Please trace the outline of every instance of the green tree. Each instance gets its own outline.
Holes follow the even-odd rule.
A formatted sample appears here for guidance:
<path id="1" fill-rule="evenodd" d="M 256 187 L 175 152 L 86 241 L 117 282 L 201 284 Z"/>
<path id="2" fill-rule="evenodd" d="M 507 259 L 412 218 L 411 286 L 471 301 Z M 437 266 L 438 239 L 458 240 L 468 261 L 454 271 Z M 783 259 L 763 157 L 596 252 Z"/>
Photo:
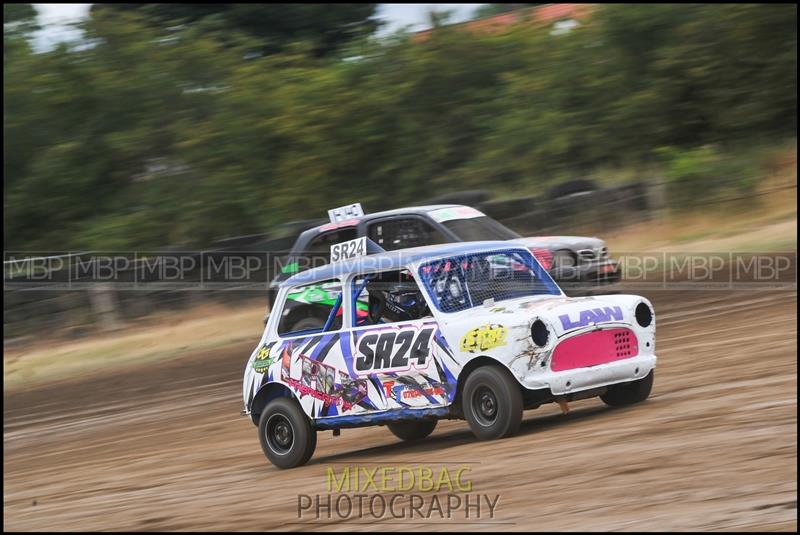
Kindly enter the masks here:
<path id="1" fill-rule="evenodd" d="M 297 41 L 311 41 L 316 55 L 327 55 L 335 51 L 345 43 L 357 37 L 372 34 L 380 25 L 375 16 L 378 4 L 337 4 L 333 6 L 326 4 L 94 4 L 91 10 L 92 15 L 103 11 L 120 12 L 135 12 L 144 16 L 148 23 L 165 31 L 179 24 L 193 25 L 202 22 L 206 23 L 204 27 L 213 32 L 241 32 L 256 39 L 261 50 L 268 53 L 275 53 L 285 49 L 288 44 Z"/>
<path id="2" fill-rule="evenodd" d="M 28 50 L 29 46 L 28 42 L 33 32 L 39 29 L 37 19 L 38 13 L 32 4 L 3 4 L 4 18 L 4 58 L 10 54 L 14 54 L 19 50 Z"/>
<path id="3" fill-rule="evenodd" d="M 226 29 L 219 12 L 182 24 L 155 24 L 145 9 L 96 9 L 84 24 L 84 46 L 61 46 L 44 53 L 33 53 L 23 33 L 4 33 L 4 195 L 6 249 L 153 248 L 180 245 L 199 248 L 218 238 L 265 231 L 286 220 L 323 216 L 325 208 L 361 200 L 370 211 L 417 203 L 450 189 L 483 188 L 507 194 L 529 191 L 603 167 L 660 165 L 676 188 L 712 196 L 734 176 L 738 193 L 750 187 L 745 175 L 727 164 L 729 155 L 756 141 L 796 136 L 797 89 L 796 5 L 692 5 L 598 6 L 587 23 L 564 35 L 552 35 L 548 28 L 519 25 L 499 34 L 473 34 L 445 24 L 422 41 L 400 33 L 386 39 L 365 35 L 340 43 L 335 54 L 318 55 L 319 35 L 298 36 L 282 43 L 280 53 L 258 55 L 250 53 L 264 42 L 254 34 Z"/>
<path id="4" fill-rule="evenodd" d="M 9 25 L 16 24 L 25 24 L 27 30 L 34 30 L 38 28 L 36 20 L 38 14 L 33 4 L 18 3 L 20 4 L 3 4 L 4 18 L 4 32 L 8 31 Z"/>

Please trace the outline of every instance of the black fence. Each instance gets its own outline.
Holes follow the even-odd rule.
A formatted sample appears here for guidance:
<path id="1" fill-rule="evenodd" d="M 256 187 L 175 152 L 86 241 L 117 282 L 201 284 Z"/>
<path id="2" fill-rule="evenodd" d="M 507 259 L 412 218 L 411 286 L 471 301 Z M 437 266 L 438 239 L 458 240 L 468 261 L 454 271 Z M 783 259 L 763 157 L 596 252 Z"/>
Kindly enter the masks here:
<path id="1" fill-rule="evenodd" d="M 240 304 L 250 301 L 264 304 L 269 283 L 285 266 L 287 255 L 298 235 L 304 230 L 326 221 L 320 219 L 285 223 L 269 233 L 228 238 L 214 243 L 203 251 L 180 251 L 168 250 L 127 252 L 107 251 L 46 253 L 6 252 L 4 264 L 4 343 L 13 342 L 15 338 L 55 331 L 79 336 L 97 329 L 112 329 L 157 311 L 180 311 L 202 303 Z M 457 192 L 430 200 L 425 204 L 448 203 L 472 205 L 525 236 L 547 235 L 556 233 L 588 235 L 602 237 L 604 232 L 653 217 L 653 213 L 663 207 L 663 184 L 656 181 L 633 183 L 611 188 L 593 188 L 591 182 L 578 180 L 564 184 L 542 196 L 497 200 L 484 191 Z M 613 259 L 622 252 L 609 251 Z M 737 200 L 720 198 L 716 202 Z"/>

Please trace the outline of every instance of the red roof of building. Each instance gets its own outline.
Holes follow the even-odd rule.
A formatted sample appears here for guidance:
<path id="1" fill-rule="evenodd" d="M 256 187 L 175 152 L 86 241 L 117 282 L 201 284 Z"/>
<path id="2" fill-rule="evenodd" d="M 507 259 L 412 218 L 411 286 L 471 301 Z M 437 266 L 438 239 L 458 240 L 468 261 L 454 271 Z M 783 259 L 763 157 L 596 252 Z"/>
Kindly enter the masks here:
<path id="1" fill-rule="evenodd" d="M 586 18 L 593 7 L 593 4 L 547 4 L 541 6 L 513 11 L 462 23 L 452 26 L 457 26 L 473 32 L 484 32 L 493 33 L 498 32 L 520 21 L 524 21 L 526 17 L 532 15 L 531 20 L 536 24 L 551 23 L 565 19 L 581 20 Z M 413 40 L 425 40 L 434 29 L 429 29 L 414 33 Z"/>

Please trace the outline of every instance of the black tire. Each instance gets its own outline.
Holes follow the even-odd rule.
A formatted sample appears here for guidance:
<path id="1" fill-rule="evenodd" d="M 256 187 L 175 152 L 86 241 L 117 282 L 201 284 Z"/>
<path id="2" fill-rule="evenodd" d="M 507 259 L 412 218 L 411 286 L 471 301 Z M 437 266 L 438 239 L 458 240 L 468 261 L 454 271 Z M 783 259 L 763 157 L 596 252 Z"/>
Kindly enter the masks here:
<path id="1" fill-rule="evenodd" d="M 476 369 L 468 377 L 465 383 L 462 398 L 462 405 L 465 418 L 476 437 L 481 440 L 491 440 L 511 436 L 518 432 L 522 418 L 523 406 L 523 397 L 520 387 L 508 371 L 497 366 L 485 366 Z"/>
<path id="2" fill-rule="evenodd" d="M 437 420 L 416 420 L 412 421 L 394 422 L 386 424 L 392 433 L 399 438 L 405 441 L 411 441 L 424 439 L 433 432 L 438 422 Z"/>
<path id="3" fill-rule="evenodd" d="M 294 323 L 290 330 L 292 332 L 296 332 L 305 330 L 316 329 L 322 329 L 325 324 L 325 320 L 317 317 L 306 317 Z"/>
<path id="4" fill-rule="evenodd" d="M 578 266 L 578 261 L 576 253 L 568 249 L 557 249 L 553 254 L 553 267 L 556 268 L 561 267 L 565 267 L 574 268 Z"/>
<path id="5" fill-rule="evenodd" d="M 637 403 L 643 401 L 649 397 L 652 387 L 654 379 L 654 370 L 651 370 L 647 376 L 641 379 L 631 382 L 614 385 L 610 386 L 605 394 L 600 396 L 603 402 L 610 406 L 622 406 Z"/>
<path id="6" fill-rule="evenodd" d="M 565 283 L 576 283 L 579 281 L 578 274 L 578 262 L 577 255 L 572 251 L 568 249 L 558 249 L 553 254 L 552 266 L 549 274 L 560 284 Z"/>
<path id="7" fill-rule="evenodd" d="M 261 414 L 258 429 L 262 449 L 266 457 L 277 467 L 284 469 L 300 466 L 308 462 L 315 450 L 317 438 L 316 431 L 312 428 L 309 420 L 295 400 L 288 398 L 277 398 L 267 404 Z"/>
<path id="8" fill-rule="evenodd" d="M 560 198 L 577 193 L 589 192 L 598 190 L 597 184 L 590 179 L 576 179 L 559 184 L 551 188 L 548 193 L 548 196 L 551 200 Z"/>

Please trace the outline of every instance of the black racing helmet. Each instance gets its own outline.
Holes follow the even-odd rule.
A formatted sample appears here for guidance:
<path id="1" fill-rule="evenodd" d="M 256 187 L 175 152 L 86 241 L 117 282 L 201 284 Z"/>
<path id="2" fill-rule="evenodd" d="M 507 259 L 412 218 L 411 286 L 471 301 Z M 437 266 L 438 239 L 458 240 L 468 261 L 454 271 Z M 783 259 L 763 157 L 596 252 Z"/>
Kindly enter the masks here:
<path id="1" fill-rule="evenodd" d="M 398 281 L 395 271 L 393 279 L 387 279 L 386 276 L 371 280 L 367 285 L 369 296 L 369 317 L 371 323 L 377 323 L 380 318 L 386 318 L 393 322 L 418 319 L 430 314 L 429 309 L 420 289 L 410 276 L 403 276 Z"/>

